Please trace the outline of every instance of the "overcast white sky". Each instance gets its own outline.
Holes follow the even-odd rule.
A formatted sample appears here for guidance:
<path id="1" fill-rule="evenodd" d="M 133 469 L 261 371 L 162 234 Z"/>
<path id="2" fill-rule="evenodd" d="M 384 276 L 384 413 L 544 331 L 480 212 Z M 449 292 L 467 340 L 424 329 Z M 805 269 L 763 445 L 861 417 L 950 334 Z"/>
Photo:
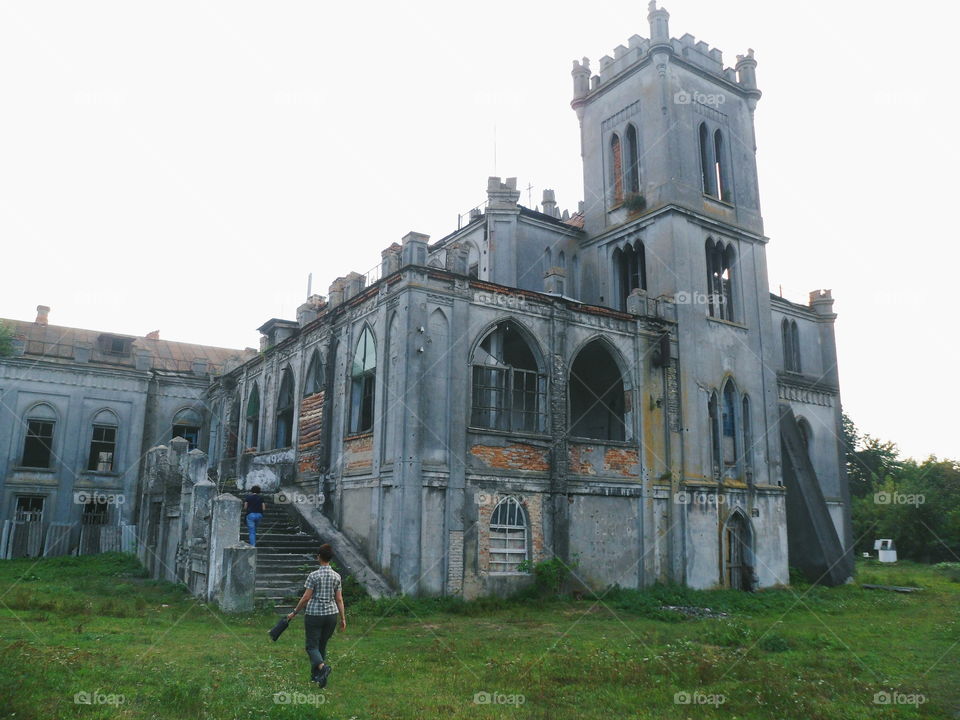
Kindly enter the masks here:
<path id="1" fill-rule="evenodd" d="M 52 305 L 51 323 L 142 335 L 157 328 L 166 339 L 234 347 L 257 346 L 256 327 L 270 317 L 292 317 L 305 296 L 308 272 L 321 295 L 335 276 L 377 265 L 380 250 L 414 229 L 438 239 L 456 227 L 457 215 L 484 200 L 487 175 L 516 176 L 537 202 L 544 187 L 555 188 L 560 206 L 574 209 L 582 194 L 578 125 L 572 109 L 571 60 L 586 55 L 594 64 L 633 34 L 649 35 L 644 1 L 431 3 L 213 2 L 6 2 L 0 4 L 0 232 L 3 246 L 0 316 L 33 320 L 36 304 Z M 755 48 L 762 98 L 756 115 L 761 198 L 766 227 L 771 289 L 797 301 L 819 286 L 835 291 L 843 404 L 861 430 L 898 442 L 906 455 L 959 457 L 957 360 L 958 236 L 951 216 L 957 202 L 960 149 L 956 119 L 960 89 L 954 72 L 958 6 L 940 2 L 858 2 L 804 3 L 667 1 L 672 37 L 688 32 L 722 50 L 727 66 L 749 47 Z"/>

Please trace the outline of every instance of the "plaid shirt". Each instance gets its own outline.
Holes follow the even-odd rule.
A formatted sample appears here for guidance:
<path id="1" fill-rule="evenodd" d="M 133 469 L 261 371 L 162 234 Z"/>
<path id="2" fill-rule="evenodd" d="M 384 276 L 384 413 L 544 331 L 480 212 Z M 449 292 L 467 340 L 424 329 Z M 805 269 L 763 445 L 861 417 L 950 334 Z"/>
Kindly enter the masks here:
<path id="1" fill-rule="evenodd" d="M 338 613 L 339 610 L 335 602 L 335 592 L 341 589 L 341 576 L 328 565 L 326 565 L 309 574 L 305 582 L 305 589 L 313 589 L 313 594 L 307 604 L 305 612 L 309 615 L 326 615 Z"/>

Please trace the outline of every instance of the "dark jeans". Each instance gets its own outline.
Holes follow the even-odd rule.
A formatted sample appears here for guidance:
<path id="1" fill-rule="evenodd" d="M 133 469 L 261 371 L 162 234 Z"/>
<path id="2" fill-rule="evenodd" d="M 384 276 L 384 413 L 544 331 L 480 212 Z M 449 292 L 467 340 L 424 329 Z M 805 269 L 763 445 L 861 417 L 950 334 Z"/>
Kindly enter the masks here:
<path id="1" fill-rule="evenodd" d="M 306 651 L 310 659 L 312 669 L 326 660 L 326 646 L 328 641 L 334 633 L 339 619 L 339 613 L 325 615 L 312 615 L 308 614 L 304 616 L 304 622 L 306 641 Z"/>

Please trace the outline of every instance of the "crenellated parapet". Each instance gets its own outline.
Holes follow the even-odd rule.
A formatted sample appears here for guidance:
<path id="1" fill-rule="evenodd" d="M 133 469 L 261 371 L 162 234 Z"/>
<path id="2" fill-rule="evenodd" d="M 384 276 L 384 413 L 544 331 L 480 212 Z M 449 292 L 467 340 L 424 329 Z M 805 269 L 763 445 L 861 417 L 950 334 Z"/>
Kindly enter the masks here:
<path id="1" fill-rule="evenodd" d="M 676 39 L 669 36 L 669 14 L 664 8 L 657 8 L 655 0 L 649 6 L 650 39 L 634 35 L 613 50 L 613 54 L 600 57 L 598 74 L 591 74 L 589 58 L 574 60 L 572 72 L 574 83 L 574 104 L 591 93 L 615 81 L 652 55 L 663 53 L 685 61 L 701 70 L 727 82 L 739 86 L 748 94 L 760 94 L 756 84 L 755 61 L 752 48 L 744 55 L 738 55 L 736 67 L 724 67 L 722 51 L 688 33 Z"/>

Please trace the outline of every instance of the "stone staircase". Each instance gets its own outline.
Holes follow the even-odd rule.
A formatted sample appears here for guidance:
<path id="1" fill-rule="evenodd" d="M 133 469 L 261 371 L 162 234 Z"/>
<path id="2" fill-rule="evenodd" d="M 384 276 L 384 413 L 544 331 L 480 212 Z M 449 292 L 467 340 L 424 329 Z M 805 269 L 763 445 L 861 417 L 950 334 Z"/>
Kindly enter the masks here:
<path id="1" fill-rule="evenodd" d="M 303 532 L 298 522 L 286 507 L 272 502 L 272 496 L 264 495 L 267 505 L 257 531 L 257 559 L 255 601 L 271 603 L 279 613 L 287 613 L 294 607 L 303 590 L 303 584 L 308 574 L 319 566 L 314 557 L 322 542 L 312 534 Z M 248 534 L 244 516 L 242 517 L 239 539 L 247 543 Z"/>

